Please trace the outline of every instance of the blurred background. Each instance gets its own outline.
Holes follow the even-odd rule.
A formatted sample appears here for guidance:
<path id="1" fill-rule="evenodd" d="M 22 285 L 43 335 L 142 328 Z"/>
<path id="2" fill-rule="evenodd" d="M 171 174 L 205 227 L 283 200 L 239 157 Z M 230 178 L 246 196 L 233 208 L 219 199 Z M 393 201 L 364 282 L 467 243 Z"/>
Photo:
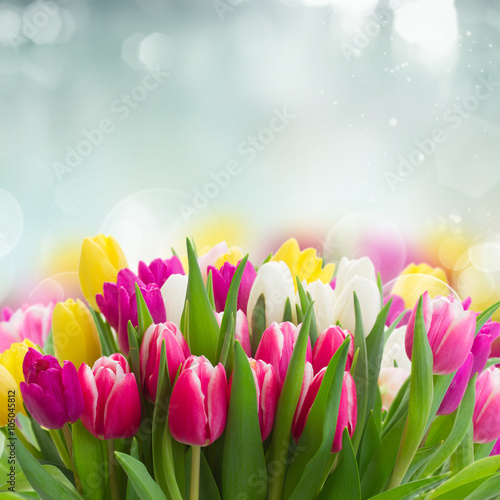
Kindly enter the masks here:
<path id="1" fill-rule="evenodd" d="M 496 1 L 258 0 L 51 0 L 21 1 L 0 1 L 0 304 L 14 307 L 52 295 L 60 299 L 74 291 L 81 239 L 102 232 L 118 238 L 133 268 L 137 261 L 169 256 L 171 247 L 184 254 L 184 237 L 193 235 L 201 248 L 222 240 L 250 252 L 255 265 L 292 234 L 304 245 L 314 246 L 329 261 L 369 255 L 387 283 L 410 262 L 426 262 L 444 269 L 453 288 L 462 296 L 473 295 L 476 310 L 500 298 L 500 58 L 500 3 Z"/>

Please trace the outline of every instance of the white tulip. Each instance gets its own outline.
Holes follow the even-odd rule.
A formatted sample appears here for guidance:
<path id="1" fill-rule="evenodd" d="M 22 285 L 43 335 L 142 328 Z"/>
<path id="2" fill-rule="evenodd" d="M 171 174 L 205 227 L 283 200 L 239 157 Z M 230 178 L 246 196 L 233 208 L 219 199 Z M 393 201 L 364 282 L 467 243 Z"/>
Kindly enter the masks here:
<path id="1" fill-rule="evenodd" d="M 322 333 L 324 331 L 329 327 L 335 325 L 333 313 L 333 304 L 335 296 L 333 290 L 329 284 L 325 284 L 320 280 L 307 284 L 305 279 L 302 284 L 306 293 L 309 292 L 314 303 L 314 310 L 318 334 Z M 296 303 L 300 305 L 300 299 L 297 291 L 296 298 Z"/>
<path id="2" fill-rule="evenodd" d="M 278 323 L 282 323 L 287 299 L 289 299 L 292 307 L 292 314 L 295 318 L 295 293 L 293 281 L 290 270 L 285 262 L 269 262 L 262 265 L 259 269 L 257 275 L 250 292 L 247 309 L 247 315 L 250 326 L 251 324 L 253 311 L 260 296 L 263 292 L 265 299 L 265 305 L 266 327 L 270 325 L 274 320 Z"/>
<path id="3" fill-rule="evenodd" d="M 365 337 L 369 334 L 375 323 L 377 317 L 381 309 L 381 299 L 379 290 L 376 282 L 361 276 L 355 275 L 340 288 L 336 285 L 335 291 L 333 319 L 335 324 L 339 320 L 343 329 L 347 329 L 354 334 L 355 330 L 355 316 L 353 292 L 355 291 L 359 300 L 364 329 Z"/>
<path id="4" fill-rule="evenodd" d="M 349 281 L 355 276 L 363 277 L 375 283 L 377 282 L 377 278 L 374 266 L 372 262 L 368 257 L 364 257 L 357 259 L 350 260 L 345 257 L 343 257 L 340 262 L 336 276 L 336 290 L 342 290 Z"/>
<path id="5" fill-rule="evenodd" d="M 198 258 L 198 263 L 202 275 L 204 280 L 206 280 L 208 274 L 207 269 L 210 266 L 215 266 L 215 263 L 219 257 L 227 253 L 229 249 L 228 250 L 227 242 L 223 241 L 211 247 L 208 251 Z"/>
<path id="6" fill-rule="evenodd" d="M 401 328 L 396 328 L 390 336 L 385 345 L 381 364 L 382 368 L 387 368 L 394 367 L 394 361 L 396 361 L 398 367 L 410 372 L 411 372 L 411 362 L 406 354 L 405 345 L 405 340 L 406 326 L 402 326 Z"/>
<path id="7" fill-rule="evenodd" d="M 172 322 L 180 327 L 180 323 L 185 304 L 188 281 L 188 276 L 177 274 L 172 274 L 167 280 L 162 287 L 161 290 L 162 297 L 165 305 L 167 320 Z"/>

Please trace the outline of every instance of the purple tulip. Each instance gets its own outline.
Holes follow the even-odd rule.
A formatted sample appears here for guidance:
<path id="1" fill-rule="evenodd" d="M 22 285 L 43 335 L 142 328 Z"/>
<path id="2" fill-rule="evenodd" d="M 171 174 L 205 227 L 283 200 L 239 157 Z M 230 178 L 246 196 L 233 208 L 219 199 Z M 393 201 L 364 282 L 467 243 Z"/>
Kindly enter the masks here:
<path id="1" fill-rule="evenodd" d="M 41 426 L 50 429 L 60 429 L 67 423 L 75 423 L 83 413 L 85 406 L 82 391 L 75 366 L 69 361 L 65 361 L 62 368 L 55 357 L 48 355 L 43 355 L 33 348 L 29 348 L 23 362 L 23 369 L 25 382 L 21 382 L 20 387 L 26 409 Z"/>
<path id="2" fill-rule="evenodd" d="M 390 307 L 386 322 L 386 326 L 390 326 L 406 308 L 404 299 L 397 295 L 393 294 L 388 296 L 384 299 L 384 306 L 391 298 L 393 299 Z M 407 311 L 396 327 L 400 327 L 406 325 L 410 317 L 411 312 Z"/>
<path id="3" fill-rule="evenodd" d="M 450 414 L 456 410 L 461 402 L 467 388 L 468 383 L 471 377 L 471 372 L 474 362 L 474 357 L 472 353 L 469 353 L 465 362 L 457 371 L 449 387 L 437 412 L 437 415 L 446 415 Z"/>
<path id="4" fill-rule="evenodd" d="M 487 361 L 493 348 L 493 344 L 500 334 L 500 323 L 488 321 L 480 330 L 475 338 L 471 351 L 474 356 L 474 363 L 472 369 L 471 377 L 476 373 L 480 373 L 483 371 Z"/>
<path id="5" fill-rule="evenodd" d="M 474 429 L 473 438 L 474 442 L 479 443 L 488 443 L 497 440 L 500 436 L 500 370 L 493 366 L 488 369 L 479 375 L 476 384 L 475 406 L 473 416 L 473 425 Z"/>
<path id="6" fill-rule="evenodd" d="M 171 275 L 176 274 L 186 275 L 180 260 L 177 256 L 174 256 L 169 259 L 165 259 L 158 258 L 153 260 L 148 266 L 144 262 L 140 261 L 138 267 L 138 276 L 146 285 L 151 284 L 156 284 L 160 289 L 166 281 Z"/>
<path id="7" fill-rule="evenodd" d="M 474 341 L 476 320 L 476 314 L 471 311 L 464 311 L 462 304 L 451 296 L 447 298 L 441 296 L 431 299 L 427 291 L 423 296 L 423 313 L 426 330 L 433 357 L 433 373 L 439 375 L 450 374 L 462 366 L 471 350 Z M 406 331 L 405 342 L 406 352 L 409 359 L 411 359 L 415 321 L 417 310 L 417 304 L 412 312 Z"/>
<path id="8" fill-rule="evenodd" d="M 120 350 L 128 356 L 129 348 L 127 328 L 129 319 L 136 328 L 138 324 L 137 307 L 135 289 L 135 284 L 138 284 L 150 312 L 155 323 L 162 323 L 166 321 L 166 314 L 164 302 L 161 293 L 160 288 L 154 283 L 146 284 L 129 269 L 122 269 L 118 274 L 117 283 L 104 283 L 103 290 L 103 295 L 99 294 L 95 297 L 100 310 L 104 315 L 111 326 L 117 331 Z"/>
<path id="9" fill-rule="evenodd" d="M 231 282 L 236 271 L 237 267 L 226 261 L 219 271 L 214 266 L 208 266 L 208 272 L 212 271 L 213 286 L 216 311 L 220 312 L 224 311 L 228 293 Z M 238 293 L 237 305 L 237 309 L 247 313 L 247 307 L 250 291 L 257 275 L 253 265 L 247 261 L 243 274 Z"/>

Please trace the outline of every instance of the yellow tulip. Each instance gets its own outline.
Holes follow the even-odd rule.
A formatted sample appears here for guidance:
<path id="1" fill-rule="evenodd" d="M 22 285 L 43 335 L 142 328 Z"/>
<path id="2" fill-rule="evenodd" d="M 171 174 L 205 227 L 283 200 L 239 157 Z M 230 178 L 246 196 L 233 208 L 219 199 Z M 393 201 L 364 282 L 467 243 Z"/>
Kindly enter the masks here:
<path id="1" fill-rule="evenodd" d="M 438 295 L 448 296 L 450 292 L 445 272 L 439 268 L 435 268 L 423 263 L 418 265 L 414 264 L 410 264 L 404 269 L 396 280 L 391 293 L 401 296 L 404 299 L 406 308 L 413 308 L 422 294 L 427 290 L 432 298 Z"/>
<path id="2" fill-rule="evenodd" d="M 21 394 L 15 380 L 8 370 L 4 366 L 0 365 L 0 427 L 3 427 L 9 423 L 22 408 Z"/>
<path id="3" fill-rule="evenodd" d="M 296 284 L 295 276 L 298 276 L 301 282 L 305 280 L 309 283 L 319 280 L 326 284 L 332 280 L 335 267 L 334 264 L 327 264 L 323 269 L 322 265 L 323 263 L 321 258 L 317 257 L 315 248 L 308 248 L 302 251 L 300 249 L 296 239 L 292 238 L 283 244 L 277 252 L 272 257 L 271 261 L 284 261 L 288 266 L 292 275 L 295 288 Z"/>
<path id="4" fill-rule="evenodd" d="M 111 236 L 106 237 L 101 234 L 93 238 L 86 238 L 83 242 L 79 261 L 78 270 L 79 280 L 81 289 L 84 296 L 93 309 L 99 310 L 96 301 L 96 295 L 103 292 L 103 286 L 104 282 L 116 282 L 118 271 L 128 266 L 127 261 L 123 252 L 117 241 Z"/>
<path id="5" fill-rule="evenodd" d="M 220 269 L 226 261 L 235 266 L 237 265 L 239 261 L 243 259 L 243 254 L 240 248 L 236 247 L 231 247 L 226 253 L 218 257 L 215 262 L 215 267 L 220 270 Z"/>
<path id="6" fill-rule="evenodd" d="M 55 355 L 60 363 L 66 360 L 71 361 L 78 370 L 81 364 L 85 363 L 92 367 L 97 359 L 101 357 L 102 353 L 98 332 L 95 324 L 89 310 L 82 301 L 78 300 L 67 299 L 64 303 L 57 303 L 54 309 L 52 322 L 53 340 Z"/>
<path id="7" fill-rule="evenodd" d="M 30 347 L 36 349 L 36 345 L 27 338 L 23 342 L 11 344 L 10 348 L 0 354 L 0 389 L 3 394 L 8 394 L 7 390 L 15 390 L 15 396 L 17 407 L 16 411 L 20 411 L 25 414 L 24 408 L 22 402 L 22 395 L 19 387 L 21 382 L 24 381 L 23 366 L 24 358 Z M 1 405 L 0 412 L 8 407 L 2 400 Z M 11 378 L 14 382 L 14 389 L 9 388 L 12 384 Z M 3 423 L 3 415 L 0 414 L 0 419 Z M 4 375 L 6 370 L 9 376 Z M 5 425 L 0 422 L 0 426 Z"/>

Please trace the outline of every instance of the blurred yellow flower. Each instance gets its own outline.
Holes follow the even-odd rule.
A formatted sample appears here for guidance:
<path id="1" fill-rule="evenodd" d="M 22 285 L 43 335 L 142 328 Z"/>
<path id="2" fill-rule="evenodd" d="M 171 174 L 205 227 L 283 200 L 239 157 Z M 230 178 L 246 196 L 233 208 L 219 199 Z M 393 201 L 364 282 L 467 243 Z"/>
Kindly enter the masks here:
<path id="1" fill-rule="evenodd" d="M 317 257 L 315 248 L 308 248 L 301 251 L 297 239 L 291 238 L 284 243 L 272 257 L 270 261 L 282 261 L 287 264 L 291 272 L 294 282 L 295 289 L 296 283 L 295 277 L 298 276 L 301 282 L 305 280 L 309 283 L 319 280 L 326 284 L 332 280 L 335 264 L 328 264 L 322 269 L 322 258 Z"/>
<path id="2" fill-rule="evenodd" d="M 427 290 L 430 296 L 434 297 L 438 295 L 448 296 L 450 292 L 445 272 L 440 268 L 434 268 L 424 263 L 417 265 L 412 263 L 405 268 L 396 280 L 391 293 L 401 296 L 404 299 L 406 308 L 413 308 L 422 294 Z"/>
<path id="3" fill-rule="evenodd" d="M 240 248 L 236 247 L 231 247 L 226 253 L 218 257 L 215 262 L 215 267 L 220 270 L 224 263 L 228 262 L 233 265 L 236 266 L 241 259 L 243 259 L 243 254 Z"/>
<path id="4" fill-rule="evenodd" d="M 16 390 L 15 396 L 17 404 L 17 411 L 21 411 L 24 415 L 25 413 L 22 401 L 22 395 L 19 387 L 21 382 L 24 381 L 23 366 L 24 358 L 30 347 L 38 350 L 36 345 L 28 339 L 26 339 L 22 342 L 11 344 L 10 348 L 0 354 L 0 370 L 6 370 L 10 376 L 10 377 L 0 373 L 0 390 L 4 396 L 7 390 Z M 15 387 L 8 389 L 12 384 L 11 377 L 14 382 Z M 2 409 L 8 407 L 2 401 Z M 0 422 L 0 426 L 5 425 Z M 3 418 L 0 414 L 0 420 Z"/>
<path id="5" fill-rule="evenodd" d="M 107 236 L 100 234 L 93 238 L 86 237 L 83 243 L 80 256 L 78 270 L 79 280 L 82 293 L 93 309 L 99 310 L 96 302 L 95 295 L 103 292 L 103 282 L 116 282 L 118 271 L 128 266 L 125 256 L 118 242 L 111 236 Z"/>
<path id="6" fill-rule="evenodd" d="M 9 423 L 9 419 L 16 415 L 23 407 L 22 405 L 21 394 L 15 380 L 9 371 L 2 365 L 0 365 L 0 427 L 3 427 Z"/>
<path id="7" fill-rule="evenodd" d="M 72 299 L 68 299 L 63 303 L 57 303 L 54 309 L 52 322 L 53 340 L 55 355 L 60 363 L 66 360 L 72 361 L 78 371 L 81 364 L 86 363 L 91 367 L 102 354 L 100 341 L 97 329 L 89 310 L 82 301 L 78 300 L 76 302 Z"/>

